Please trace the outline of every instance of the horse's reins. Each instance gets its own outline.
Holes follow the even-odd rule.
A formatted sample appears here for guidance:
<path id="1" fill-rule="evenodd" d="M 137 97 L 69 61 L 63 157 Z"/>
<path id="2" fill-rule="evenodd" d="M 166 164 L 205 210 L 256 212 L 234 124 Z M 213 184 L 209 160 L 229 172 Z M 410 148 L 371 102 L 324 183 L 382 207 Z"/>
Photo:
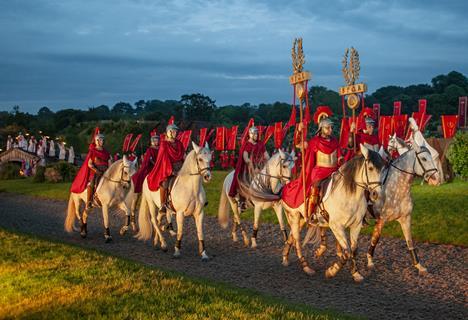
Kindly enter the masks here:
<path id="1" fill-rule="evenodd" d="M 419 176 L 416 172 L 415 168 L 416 164 L 417 160 L 419 164 L 423 170 L 423 175 L 421 176 L 425 179 L 429 179 L 438 171 L 436 168 L 426 169 L 423 164 L 422 160 L 419 158 L 419 154 L 425 153 L 426 152 L 430 154 L 429 150 L 426 147 L 422 146 L 421 151 L 417 152 L 415 150 L 415 159 L 413 165 L 413 172 L 408 171 L 398 167 L 393 163 L 395 162 L 390 160 L 389 165 L 402 172 L 413 176 Z M 426 174 L 433 172 L 428 178 L 426 178 Z M 384 182 L 385 182 L 388 175 L 388 172 L 385 178 Z"/>
<path id="2" fill-rule="evenodd" d="M 291 178 L 291 176 L 287 176 L 283 175 L 283 169 L 282 164 L 286 163 L 287 162 L 293 161 L 291 157 L 290 156 L 286 159 L 280 159 L 280 162 L 276 165 L 280 165 L 280 175 L 278 176 L 274 176 L 267 173 L 263 173 L 262 171 L 258 172 L 258 175 L 261 175 L 266 177 L 280 180 L 282 182 L 286 182 L 290 180 Z M 268 170 L 267 167 L 266 170 Z M 281 180 L 284 179 L 284 181 Z"/>
<path id="3" fill-rule="evenodd" d="M 102 178 L 103 178 L 111 182 L 116 183 L 122 184 L 126 183 L 130 183 L 131 179 L 127 180 L 123 179 L 124 169 L 126 168 L 130 168 L 130 166 L 123 165 L 121 169 L 120 180 L 113 180 L 113 179 L 109 177 L 104 174 L 103 174 Z"/>
<path id="4" fill-rule="evenodd" d="M 359 187 L 370 192 L 382 185 L 382 182 L 378 181 L 379 182 L 373 181 L 369 181 L 368 169 L 368 165 L 367 164 L 369 160 L 367 158 L 364 163 L 365 169 L 366 182 L 365 183 L 361 183 L 354 180 L 353 181 L 354 184 Z M 341 171 L 340 169 L 336 171 L 340 174 L 340 175 L 344 177 L 344 175 Z M 376 186 L 372 187 L 370 186 L 374 185 Z"/>
<path id="5" fill-rule="evenodd" d="M 190 173 L 189 175 L 193 176 L 196 175 L 201 175 L 199 176 L 203 175 L 204 172 L 209 171 L 207 172 L 211 171 L 210 166 L 204 167 L 205 168 L 200 168 L 198 159 L 196 159 L 197 169 L 197 173 Z M 197 152 L 196 155 L 198 155 Z"/>

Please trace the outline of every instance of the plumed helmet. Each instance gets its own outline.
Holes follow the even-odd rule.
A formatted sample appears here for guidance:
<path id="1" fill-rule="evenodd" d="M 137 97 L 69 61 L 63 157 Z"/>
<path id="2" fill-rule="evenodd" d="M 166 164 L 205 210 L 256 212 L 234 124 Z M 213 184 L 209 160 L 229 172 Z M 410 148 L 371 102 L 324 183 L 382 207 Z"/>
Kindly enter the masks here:
<path id="1" fill-rule="evenodd" d="M 249 128 L 249 134 L 258 133 L 258 128 L 254 126 L 253 126 Z"/>
<path id="2" fill-rule="evenodd" d="M 333 113 L 331 109 L 327 106 L 318 106 L 313 116 L 314 122 L 320 126 L 320 123 L 323 118 L 327 118 L 331 116 L 332 116 Z"/>
<path id="3" fill-rule="evenodd" d="M 169 130 L 174 130 L 178 131 L 180 129 L 174 124 L 169 124 L 166 128 L 166 132 L 171 131 Z"/>
<path id="4" fill-rule="evenodd" d="M 366 125 L 370 125 L 375 126 L 375 123 L 374 119 L 370 117 L 366 117 L 365 120 Z"/>
<path id="5" fill-rule="evenodd" d="M 96 134 L 94 139 L 96 140 L 100 139 L 104 140 L 105 137 L 104 134 L 99 133 L 97 134 Z"/>

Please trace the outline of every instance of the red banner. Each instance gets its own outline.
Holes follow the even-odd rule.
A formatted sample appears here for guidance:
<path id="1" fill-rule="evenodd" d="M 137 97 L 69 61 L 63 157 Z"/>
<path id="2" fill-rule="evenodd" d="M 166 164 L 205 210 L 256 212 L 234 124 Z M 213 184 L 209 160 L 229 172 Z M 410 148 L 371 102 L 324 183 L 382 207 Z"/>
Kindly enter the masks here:
<path id="1" fill-rule="evenodd" d="M 289 128 L 290 127 L 296 124 L 296 107 L 297 106 L 293 105 L 291 111 L 290 117 L 285 127 Z"/>
<path id="2" fill-rule="evenodd" d="M 274 126 L 270 126 L 272 125 L 268 126 L 265 133 L 264 142 L 266 144 L 273 134 L 274 132 Z"/>
<path id="3" fill-rule="evenodd" d="M 420 99 L 419 101 L 418 99 L 419 113 L 424 114 L 427 112 L 427 100 L 425 99 Z"/>
<path id="4" fill-rule="evenodd" d="M 393 115 L 395 116 L 399 116 L 401 115 L 401 111 L 402 105 L 401 101 L 395 101 L 394 104 Z"/>
<path id="5" fill-rule="evenodd" d="M 124 153 L 127 152 L 128 152 L 131 140 L 133 136 L 133 134 L 129 133 L 131 134 L 127 134 L 125 138 L 123 143 L 122 150 Z"/>
<path id="6" fill-rule="evenodd" d="M 373 112 L 375 116 L 374 120 L 375 119 L 377 123 L 379 122 L 380 114 L 380 104 L 376 103 L 374 104 L 373 105 Z"/>
<path id="7" fill-rule="evenodd" d="M 227 129 L 227 150 L 235 150 L 236 148 L 237 134 L 238 130 L 238 126 L 234 126 L 230 129 Z"/>
<path id="8" fill-rule="evenodd" d="M 464 97 L 459 97 L 458 119 L 458 126 L 462 128 L 463 128 L 467 126 L 467 122 L 468 104 L 468 97 L 466 96 L 462 96 Z"/>
<path id="9" fill-rule="evenodd" d="M 200 129 L 199 138 L 199 146 L 203 147 L 204 145 L 207 140 L 206 141 L 207 135 L 207 128 L 202 128 Z"/>
<path id="10" fill-rule="evenodd" d="M 138 134 L 137 136 L 132 143 L 128 150 L 129 151 L 133 153 L 134 152 L 136 148 L 138 143 L 142 136 L 142 134 Z"/>
<path id="11" fill-rule="evenodd" d="M 432 116 L 430 115 L 424 114 L 420 112 L 413 112 L 412 117 L 413 118 L 414 118 L 421 132 L 424 132 L 426 126 Z"/>
<path id="12" fill-rule="evenodd" d="M 348 144 L 348 141 L 350 133 L 350 129 L 349 120 L 346 118 L 342 118 L 341 122 L 341 126 L 339 139 L 339 143 L 341 148 L 347 148 Z"/>
<path id="13" fill-rule="evenodd" d="M 380 143 L 386 147 L 388 144 L 389 136 L 393 134 L 392 121 L 392 116 L 381 116 L 379 120 L 379 130 L 378 134 Z"/>
<path id="14" fill-rule="evenodd" d="M 185 130 L 187 131 L 182 131 L 177 137 L 177 138 L 182 144 L 184 148 L 184 150 L 187 150 L 188 146 L 189 145 L 192 132 L 192 130 Z"/>
<path id="15" fill-rule="evenodd" d="M 451 138 L 455 135 L 457 127 L 458 121 L 458 115 L 442 115 L 441 118 L 442 122 L 442 126 L 444 138 Z"/>
<path id="16" fill-rule="evenodd" d="M 281 147 L 284 136 L 283 133 L 283 126 L 282 122 L 276 122 L 274 126 L 274 144 L 276 149 L 278 149 Z"/>
<path id="17" fill-rule="evenodd" d="M 210 140 L 215 131 L 215 130 L 213 127 L 209 132 L 206 138 L 206 142 L 210 143 L 209 142 Z"/>
<path id="18" fill-rule="evenodd" d="M 250 119 L 246 127 L 245 127 L 241 137 L 241 145 L 245 143 L 246 140 L 247 142 L 248 136 L 248 132 L 250 128 L 250 127 L 254 126 L 254 120 L 255 119 L 251 118 Z"/>
<path id="19" fill-rule="evenodd" d="M 405 137 L 406 129 L 407 125 L 408 115 L 395 115 L 393 116 L 392 117 L 392 123 L 393 131 L 396 135 L 398 137 L 404 139 Z"/>
<path id="20" fill-rule="evenodd" d="M 225 144 L 226 128 L 224 127 L 217 127 L 216 129 L 215 148 L 218 151 L 223 151 L 225 148 Z"/>

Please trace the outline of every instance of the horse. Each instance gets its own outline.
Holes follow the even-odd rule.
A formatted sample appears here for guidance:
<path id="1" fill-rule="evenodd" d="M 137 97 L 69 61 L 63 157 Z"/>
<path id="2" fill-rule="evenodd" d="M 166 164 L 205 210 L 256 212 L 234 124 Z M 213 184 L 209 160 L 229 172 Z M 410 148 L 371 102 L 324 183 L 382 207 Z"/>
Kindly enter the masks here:
<path id="1" fill-rule="evenodd" d="M 392 221 L 397 220 L 400 224 L 409 251 L 413 262 L 414 267 L 418 270 L 420 275 L 427 274 L 427 270 L 420 262 L 413 244 L 411 229 L 411 215 L 413 207 L 413 203 L 411 195 L 411 186 L 415 176 L 420 176 L 430 185 L 440 185 L 440 176 L 436 165 L 429 150 L 424 143 L 421 145 L 416 141 L 412 141 L 412 149 L 408 150 L 395 160 L 391 160 L 388 166 L 383 170 L 382 177 L 382 185 L 385 196 L 374 203 L 373 209 L 376 214 L 376 223 L 374 227 L 367 255 L 368 264 L 368 268 L 374 268 L 373 258 L 375 249 L 379 241 L 384 224 L 388 221 Z M 397 147 L 399 151 L 408 147 L 398 142 L 394 137 L 389 141 L 389 146 Z"/>
<path id="2" fill-rule="evenodd" d="M 372 201 L 377 200 L 381 195 L 380 173 L 385 164 L 379 154 L 366 148 L 361 143 L 360 148 L 362 154 L 348 161 L 331 176 L 330 183 L 321 202 L 317 207 L 319 224 L 309 225 L 307 238 L 312 235 L 311 242 L 317 245 L 320 241 L 322 228 L 329 227 L 337 240 L 337 248 L 341 250 L 335 263 L 327 269 L 325 274 L 327 278 L 334 277 L 347 261 L 352 260 L 351 274 L 355 282 L 360 282 L 364 279 L 357 269 L 356 259 L 358 239 L 367 206 L 365 191 L 369 192 Z M 282 256 L 284 266 L 289 266 L 288 258 L 291 247 L 294 243 L 299 263 L 305 273 L 311 275 L 316 273 L 309 265 L 302 253 L 300 241 L 300 231 L 306 223 L 306 218 L 304 214 L 304 203 L 297 208 L 290 208 L 285 202 L 281 201 L 291 228 L 291 233 L 283 249 Z M 252 197 L 265 197 L 263 193 L 252 189 Z M 350 228 L 350 242 L 346 234 L 346 228 Z"/>
<path id="3" fill-rule="evenodd" d="M 121 236 L 124 236 L 129 229 L 131 228 L 134 233 L 138 232 L 138 228 L 136 223 L 135 214 L 137 210 L 137 205 L 140 198 L 140 194 L 135 192 L 134 183 L 131 181 L 129 190 L 124 200 L 121 204 L 121 209 L 125 211 L 126 217 L 125 224 L 121 227 L 119 232 Z"/>
<path id="4" fill-rule="evenodd" d="M 196 226 L 199 245 L 199 251 L 202 261 L 209 260 L 204 244 L 203 222 L 204 218 L 204 207 L 207 203 L 207 197 L 202 182 L 208 183 L 211 179 L 211 170 L 210 165 L 212 154 L 207 143 L 204 148 L 199 146 L 192 141 L 193 150 L 187 155 L 170 191 L 170 197 L 174 211 L 168 207 L 168 221 L 170 224 L 170 210 L 176 214 L 177 230 L 177 235 L 173 257 L 177 258 L 180 257 L 181 243 L 183 234 L 184 218 L 191 215 L 194 217 Z M 161 207 L 159 189 L 156 191 L 151 191 L 148 186 L 147 178 L 144 178 L 142 196 L 138 219 L 139 231 L 135 238 L 142 240 L 149 240 L 154 232 L 154 237 L 153 244 L 156 246 L 159 240 L 162 250 L 167 251 L 167 245 L 163 235 L 160 223 L 162 215 L 156 216 L 156 212 Z"/>
<path id="5" fill-rule="evenodd" d="M 127 201 L 127 195 L 129 191 L 131 181 L 131 177 L 137 170 L 137 160 L 129 161 L 125 155 L 124 158 L 113 163 L 104 173 L 96 189 L 95 195 L 98 197 L 102 205 L 101 206 L 105 231 L 104 236 L 106 242 L 110 242 L 112 238 L 109 227 L 109 208 L 116 206 L 122 206 L 126 211 L 128 217 L 130 205 Z M 87 226 L 88 210 L 85 208 L 81 217 L 80 212 L 80 203 L 86 204 L 87 198 L 87 188 L 82 193 L 75 193 L 71 192 L 68 203 L 66 220 L 64 225 L 67 232 L 73 232 L 76 218 L 80 221 L 80 234 L 83 239 L 87 236 Z"/>
<path id="6" fill-rule="evenodd" d="M 295 159 L 295 155 L 294 151 L 290 154 L 279 149 L 266 163 L 264 167 L 253 178 L 250 184 L 253 187 L 266 183 L 268 189 L 274 194 L 278 194 L 284 185 L 290 181 L 292 168 L 294 167 Z M 224 181 L 219 204 L 218 215 L 219 222 L 223 228 L 227 228 L 229 217 L 229 210 L 228 203 L 233 213 L 231 234 L 234 242 L 237 242 L 237 227 L 240 227 L 242 234 L 245 247 L 249 246 L 249 240 L 246 232 L 241 223 L 240 210 L 236 199 L 229 196 L 229 192 L 234 176 L 234 171 L 232 171 L 225 177 Z M 253 199 L 248 202 L 250 207 L 254 206 L 254 218 L 253 231 L 251 239 L 251 244 L 252 248 L 257 248 L 257 237 L 261 212 L 272 207 L 276 214 L 284 240 L 287 241 L 287 232 L 285 228 L 284 223 L 282 207 L 279 201 L 264 201 Z"/>

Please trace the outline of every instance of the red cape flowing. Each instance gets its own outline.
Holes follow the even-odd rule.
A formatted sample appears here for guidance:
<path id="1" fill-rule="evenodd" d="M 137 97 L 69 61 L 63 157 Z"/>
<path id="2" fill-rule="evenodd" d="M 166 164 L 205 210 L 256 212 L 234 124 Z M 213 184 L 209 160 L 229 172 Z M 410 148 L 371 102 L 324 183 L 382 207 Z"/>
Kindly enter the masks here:
<path id="1" fill-rule="evenodd" d="M 261 163 L 264 159 L 264 154 L 266 150 L 264 143 L 260 141 L 253 145 L 250 141 L 245 142 L 240 149 L 238 159 L 236 166 L 232 183 L 229 192 L 229 197 L 235 197 L 237 193 L 238 185 L 238 179 L 239 175 L 243 175 L 247 167 L 245 162 L 243 156 L 244 151 L 248 152 L 251 159 L 254 165 Z"/>
<path id="2" fill-rule="evenodd" d="M 149 173 L 153 167 L 157 159 L 158 153 L 159 148 L 149 147 L 146 151 L 141 166 L 137 172 L 132 176 L 132 180 L 134 184 L 134 189 L 135 193 L 142 193 L 142 187 L 144 180 Z"/>
<path id="3" fill-rule="evenodd" d="M 109 161 L 110 155 L 108 151 L 104 149 L 100 150 L 95 149 L 95 143 L 90 144 L 88 153 L 71 186 L 70 191 L 74 193 L 80 193 L 84 191 L 89 181 L 94 177 L 94 173 L 88 166 L 89 159 L 94 159 L 97 157 L 103 160 Z"/>
<path id="4" fill-rule="evenodd" d="M 319 151 L 326 154 L 330 154 L 337 150 L 337 156 L 340 156 L 338 140 L 332 137 L 329 141 L 320 136 L 315 136 L 309 140 L 307 148 L 305 151 L 305 185 L 307 192 L 308 192 L 313 184 L 330 176 L 339 167 L 320 167 L 316 166 L 316 153 Z M 282 192 L 282 199 L 290 208 L 297 208 L 304 202 L 302 176 L 302 170 L 300 176 L 296 179 L 285 185 Z"/>
<path id="5" fill-rule="evenodd" d="M 156 162 L 153 168 L 148 176 L 148 186 L 151 191 L 157 191 L 164 180 L 172 174 L 173 168 L 172 163 L 183 161 L 184 157 L 184 146 L 179 140 L 175 140 L 175 142 L 171 143 L 167 141 L 163 140 L 161 143 Z"/>

